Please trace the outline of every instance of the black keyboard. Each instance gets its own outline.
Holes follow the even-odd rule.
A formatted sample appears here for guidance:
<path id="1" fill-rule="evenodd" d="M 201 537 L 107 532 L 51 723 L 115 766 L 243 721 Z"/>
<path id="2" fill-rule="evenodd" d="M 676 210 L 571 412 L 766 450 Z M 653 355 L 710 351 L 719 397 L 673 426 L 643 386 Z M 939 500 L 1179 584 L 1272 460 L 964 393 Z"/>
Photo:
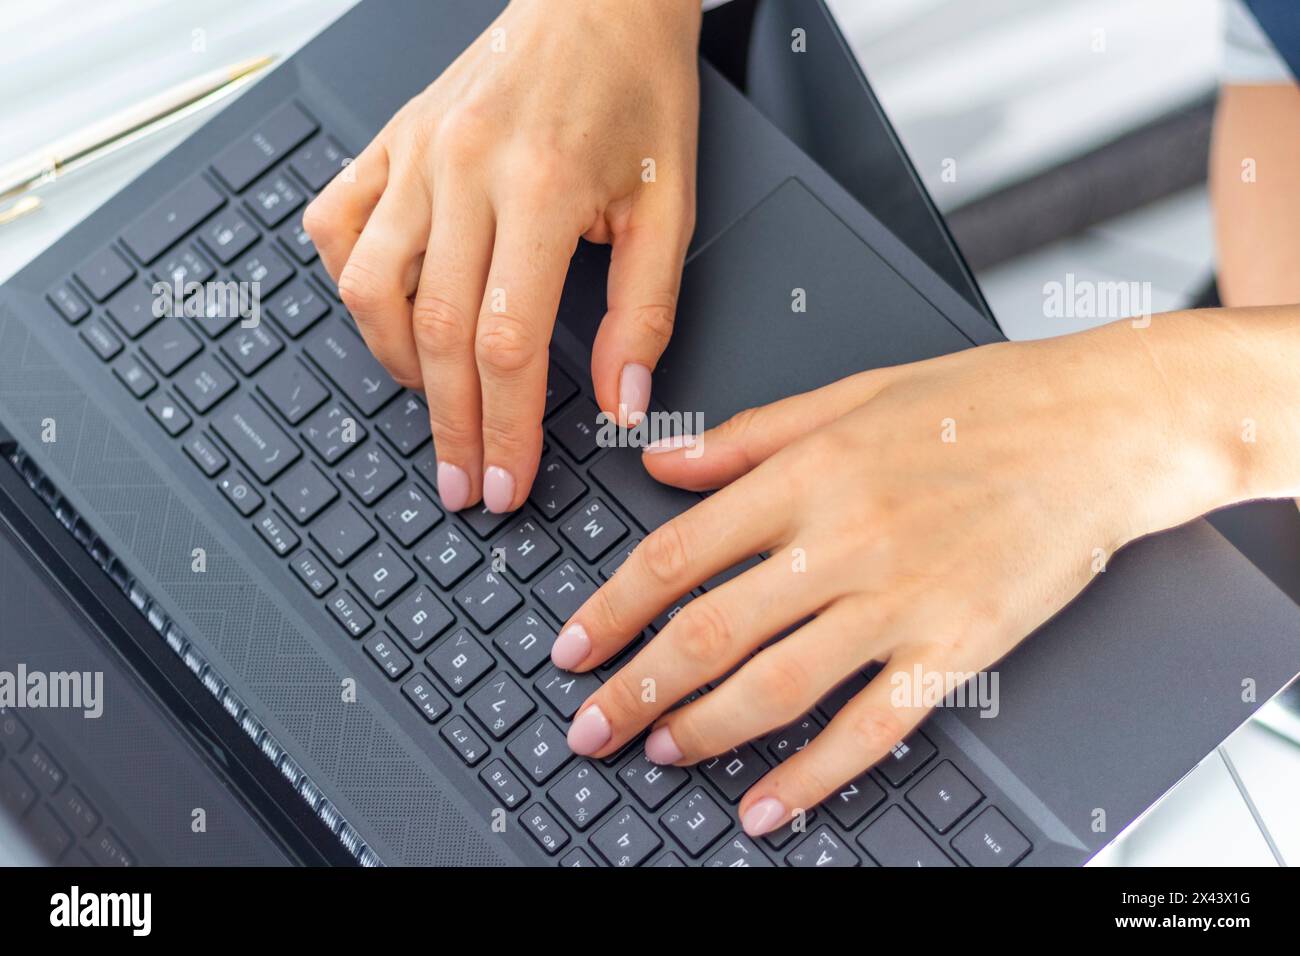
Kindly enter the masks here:
<path id="1" fill-rule="evenodd" d="M 607 760 L 576 759 L 565 744 L 565 729 L 582 701 L 674 612 L 664 613 L 626 652 L 587 675 L 560 672 L 548 660 L 558 629 L 643 537 L 694 499 L 648 480 L 635 450 L 598 447 L 595 403 L 561 367 L 550 368 L 544 454 L 530 501 L 514 515 L 495 515 L 482 507 L 447 516 L 435 501 L 436 461 L 423 397 L 399 387 L 367 350 L 301 225 L 301 210 L 346 162 L 347 151 L 297 102 L 283 105 L 80 266 L 47 296 L 50 304 L 229 503 L 335 622 L 339 640 L 352 643 L 393 684 L 391 707 L 411 707 L 478 781 L 486 806 L 507 808 L 545 853 L 562 865 L 1015 865 L 1031 850 L 1029 841 L 921 731 L 895 746 L 893 755 L 794 825 L 755 841 L 741 833 L 734 808 L 749 785 L 811 739 L 868 674 L 859 674 L 799 722 L 694 768 L 657 767 L 647 762 L 638 739 Z M 236 309 L 207 306 L 159 319 L 152 308 L 154 282 L 260 282 L 264 322 L 246 329 Z"/>

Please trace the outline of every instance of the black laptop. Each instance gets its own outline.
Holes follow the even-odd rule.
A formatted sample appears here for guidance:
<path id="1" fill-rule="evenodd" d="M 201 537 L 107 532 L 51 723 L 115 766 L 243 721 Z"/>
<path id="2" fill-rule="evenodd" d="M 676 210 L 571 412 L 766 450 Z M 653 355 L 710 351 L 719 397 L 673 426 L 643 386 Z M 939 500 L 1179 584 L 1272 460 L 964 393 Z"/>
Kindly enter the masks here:
<path id="1" fill-rule="evenodd" d="M 83 630 L 87 664 L 109 646 L 164 702 L 153 712 L 230 777 L 250 811 L 239 823 L 276 832 L 273 849 L 248 842 L 248 862 L 351 860 L 366 865 L 1040 865 L 1085 863 L 1300 671 L 1300 610 L 1203 521 L 1128 547 L 1089 590 L 1000 664 L 1000 714 L 943 709 L 865 776 L 809 814 L 804 825 L 752 840 L 741 832 L 734 809 L 748 784 L 819 730 L 844 696 L 835 694 L 791 726 L 689 770 L 647 764 L 639 740 L 605 761 L 574 757 L 564 742 L 575 709 L 618 662 L 581 677 L 555 671 L 547 653 L 559 625 L 647 533 L 696 499 L 648 480 L 636 450 L 598 447 L 587 352 L 603 309 L 608 250 L 583 244 L 574 258 L 553 343 L 543 464 L 530 503 L 515 515 L 441 512 L 432 482 L 435 461 L 422 397 L 402 390 L 368 353 L 300 224 L 301 209 L 396 110 L 485 28 L 503 4 L 470 0 L 367 0 L 351 11 L 0 288 L 0 485 L 8 534 L 41 562 L 68 608 L 103 625 Z M 702 411 L 706 422 L 864 370 L 997 341 L 997 330 L 711 68 L 703 64 L 698 224 L 684 279 L 676 336 L 656 375 L 656 398 L 668 410 Z M 69 778 L 37 781 L 31 732 L 0 739 L 0 771 L 32 792 L 20 814 L 38 814 L 55 861 L 86 862 L 106 831 L 118 862 L 177 862 L 193 820 L 177 813 L 72 832 Z M 264 318 L 252 329 L 228 308 L 158 318 L 151 308 L 153 282 L 260 281 Z M 594 548 L 571 532 L 569 518 L 597 501 L 610 518 L 606 547 Z M 0 670 L 15 670 L 32 650 L 9 617 L 0 628 Z M 546 559 L 496 570 L 491 555 L 526 535 Z M 808 312 L 791 315 L 789 293 L 806 289 Z"/>

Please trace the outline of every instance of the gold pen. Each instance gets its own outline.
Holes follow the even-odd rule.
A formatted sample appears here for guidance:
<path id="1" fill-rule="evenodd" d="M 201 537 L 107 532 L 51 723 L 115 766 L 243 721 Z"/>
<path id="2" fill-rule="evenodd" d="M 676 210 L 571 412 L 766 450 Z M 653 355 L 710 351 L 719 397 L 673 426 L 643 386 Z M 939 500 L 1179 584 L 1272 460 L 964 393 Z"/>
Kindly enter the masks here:
<path id="1" fill-rule="evenodd" d="M 278 58 L 275 54 L 244 61 L 209 72 L 180 84 L 36 151 L 0 167 L 0 203 L 17 197 L 19 201 L 0 210 L 0 226 L 16 220 L 40 207 L 41 199 L 25 194 L 125 148 L 202 110 L 246 85 Z"/>

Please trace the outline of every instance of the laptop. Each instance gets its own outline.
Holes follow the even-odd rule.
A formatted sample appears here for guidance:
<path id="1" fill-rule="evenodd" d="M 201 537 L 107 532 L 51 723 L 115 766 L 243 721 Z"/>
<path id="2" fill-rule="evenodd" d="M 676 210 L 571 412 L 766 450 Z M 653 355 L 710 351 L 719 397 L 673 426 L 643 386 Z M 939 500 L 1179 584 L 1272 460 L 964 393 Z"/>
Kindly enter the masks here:
<path id="1" fill-rule="evenodd" d="M 365 0 L 0 288 L 0 478 L 6 527 L 16 546 L 46 551 L 42 566 L 71 612 L 103 623 L 80 637 L 90 649 L 111 648 L 157 696 L 154 717 L 210 758 L 275 845 L 248 856 L 380 865 L 699 866 L 1012 866 L 1084 864 L 1300 671 L 1300 609 L 1202 520 L 1127 548 L 1085 593 L 1000 663 L 1000 713 L 943 708 L 878 765 L 793 826 L 755 840 L 740 831 L 735 807 L 750 782 L 813 737 L 869 673 L 858 674 L 796 723 L 688 770 L 647 764 L 639 740 L 605 761 L 574 757 L 563 737 L 577 706 L 625 657 L 582 676 L 554 671 L 547 652 L 559 626 L 647 533 L 698 499 L 648 479 L 635 449 L 600 447 L 587 373 L 590 341 L 603 311 L 608 250 L 582 244 L 573 260 L 553 341 L 542 466 L 529 504 L 515 515 L 440 511 L 424 400 L 397 387 L 367 351 L 299 222 L 302 208 L 401 105 L 478 35 L 504 4 L 472 0 Z M 999 332 L 710 67 L 703 63 L 698 226 L 685 270 L 676 335 L 656 374 L 656 401 L 716 423 L 737 411 L 869 369 L 999 341 Z M 150 285 L 172 280 L 260 282 L 264 318 L 252 329 L 230 309 L 155 318 Z M 71 831 L 58 799 L 68 782 L 32 780 L 31 740 L 14 735 L 0 759 L 35 791 L 27 809 Z M 174 862 L 168 827 L 113 824 L 128 862 Z M 0 670 L 16 670 L 28 648 L 6 623 Z M 599 541 L 575 517 L 604 512 Z M 791 289 L 806 289 L 807 312 L 790 313 Z M 83 860 L 78 835 L 58 861 Z"/>

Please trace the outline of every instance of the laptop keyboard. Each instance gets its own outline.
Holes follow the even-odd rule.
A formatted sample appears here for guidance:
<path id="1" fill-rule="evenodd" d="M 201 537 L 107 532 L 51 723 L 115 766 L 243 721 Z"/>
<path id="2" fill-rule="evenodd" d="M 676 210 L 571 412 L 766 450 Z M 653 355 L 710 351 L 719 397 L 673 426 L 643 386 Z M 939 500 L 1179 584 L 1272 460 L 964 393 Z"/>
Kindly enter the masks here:
<path id="1" fill-rule="evenodd" d="M 202 475 L 336 623 L 322 635 L 352 645 L 392 683 L 391 708 L 412 707 L 438 741 L 478 779 L 486 806 L 507 808 L 542 851 L 562 865 L 1015 865 L 1032 849 L 1028 840 L 921 731 L 896 745 L 889 757 L 795 825 L 754 841 L 740 831 L 735 808 L 749 785 L 811 740 L 870 673 L 858 674 L 799 722 L 693 768 L 657 767 L 645 759 L 640 738 L 605 760 L 577 759 L 566 747 L 565 730 L 581 701 L 680 608 L 664 613 L 626 652 L 587 675 L 558 671 L 548 659 L 558 628 L 618 566 L 645 533 L 682 509 L 682 498 L 646 480 L 635 451 L 598 447 L 595 404 L 559 366 L 550 368 L 543 459 L 530 500 L 518 513 L 498 516 L 481 507 L 449 516 L 436 504 L 435 461 L 424 398 L 399 387 L 366 348 L 301 225 L 301 209 L 346 164 L 347 151 L 302 106 L 289 101 L 166 197 L 48 293 L 48 302 L 165 434 L 174 439 Z M 236 304 L 208 301 L 182 316 L 155 316 L 152 282 L 259 282 L 264 322 L 245 329 Z"/>

